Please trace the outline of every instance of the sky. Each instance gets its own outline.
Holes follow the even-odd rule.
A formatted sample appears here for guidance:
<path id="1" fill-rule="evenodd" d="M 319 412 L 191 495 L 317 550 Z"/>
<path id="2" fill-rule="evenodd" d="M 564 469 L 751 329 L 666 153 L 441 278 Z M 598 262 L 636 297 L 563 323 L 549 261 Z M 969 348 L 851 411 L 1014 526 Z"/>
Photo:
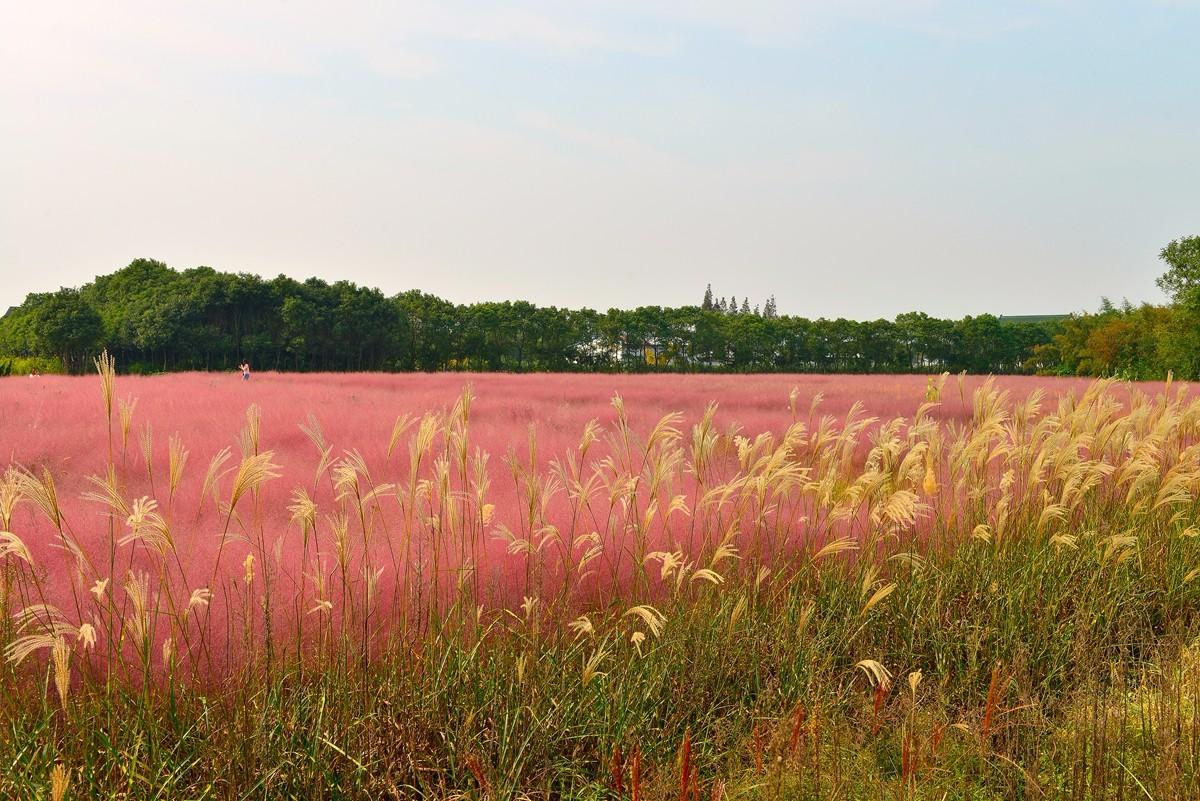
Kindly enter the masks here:
<path id="1" fill-rule="evenodd" d="M 774 293 L 781 314 L 869 319 L 917 310 L 940 316 L 1045 314 L 1098 308 L 1101 296 L 1160 303 L 1158 251 L 1171 239 L 1200 233 L 1200 0 L 939 2 L 932 0 L 643 0 L 516 2 L 114 2 L 28 3 L 0 0 L 0 311 L 29 293 L 79 285 L 142 256 L 185 267 L 353 281 L 395 293 L 416 288 L 459 302 L 526 298 L 538 304 L 597 308 L 698 304 L 708 282 L 717 296 L 749 297 L 752 306 Z"/>

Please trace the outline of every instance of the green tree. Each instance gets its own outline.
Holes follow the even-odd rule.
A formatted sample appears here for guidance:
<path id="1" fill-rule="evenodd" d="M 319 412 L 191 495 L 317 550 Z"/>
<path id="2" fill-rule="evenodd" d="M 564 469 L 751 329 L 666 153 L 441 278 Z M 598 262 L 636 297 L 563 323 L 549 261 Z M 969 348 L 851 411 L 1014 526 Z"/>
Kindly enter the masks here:
<path id="1" fill-rule="evenodd" d="M 1157 281 L 1158 285 L 1169 295 L 1176 304 L 1200 309 L 1200 235 L 1174 240 L 1163 248 L 1158 256 L 1168 266 L 1168 270 Z"/>
<path id="2" fill-rule="evenodd" d="M 126 370 L 227 369 L 244 359 L 263 369 L 314 370 L 669 370 L 901 372 L 967 368 L 978 372 L 1099 371 L 1145 376 L 1168 365 L 1182 377 L 1195 372 L 1196 316 L 1181 309 L 1110 307 L 1102 314 L 1119 316 L 1121 323 L 1092 337 L 1096 324 L 1086 316 L 1065 326 L 1001 322 L 989 315 L 957 321 L 902 314 L 894 321 L 811 320 L 778 315 L 774 295 L 752 312 L 747 298 L 714 298 L 708 285 L 704 305 L 675 308 L 647 305 L 631 310 L 596 311 L 541 307 L 522 300 L 457 305 L 415 290 L 392 297 L 348 281 L 298 280 L 282 275 L 270 280 L 198 267 L 179 272 L 153 259 L 139 259 L 64 296 L 34 295 L 0 319 L 0 356 L 67 358 L 71 370 L 86 366 L 87 353 L 106 346 Z"/>
<path id="3" fill-rule="evenodd" d="M 69 372 L 80 373 L 87 369 L 90 357 L 96 349 L 102 338 L 102 321 L 98 312 L 74 289 L 63 288 L 57 292 L 45 295 L 35 302 L 34 321 L 38 349 L 44 353 L 58 355 Z"/>

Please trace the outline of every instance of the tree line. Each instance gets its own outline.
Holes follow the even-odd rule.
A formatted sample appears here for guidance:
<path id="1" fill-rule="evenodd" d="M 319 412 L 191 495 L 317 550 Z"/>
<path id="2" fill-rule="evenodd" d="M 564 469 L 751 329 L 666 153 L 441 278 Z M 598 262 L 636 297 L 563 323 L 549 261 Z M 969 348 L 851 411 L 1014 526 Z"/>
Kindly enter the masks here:
<path id="1" fill-rule="evenodd" d="M 158 261 L 141 259 L 81 287 L 31 295 L 0 318 L 0 358 L 53 358 L 70 373 L 87 370 L 92 354 L 106 347 L 127 371 L 227 370 L 245 360 L 258 369 L 301 371 L 504 371 L 919 372 L 1130 374 L 1134 377 L 1158 377 L 1171 368 L 1180 378 L 1197 376 L 1196 321 L 1200 316 L 1200 237 L 1172 242 L 1162 257 L 1173 267 L 1162 280 L 1177 302 L 1165 307 L 1103 307 L 1100 312 L 1053 319 L 1008 320 L 987 314 L 946 321 L 913 311 L 889 320 L 808 319 L 778 313 L 773 295 L 760 309 L 751 309 L 747 299 L 713 300 L 710 286 L 700 306 L 597 310 L 538 306 L 525 301 L 456 304 L 415 289 L 392 296 L 350 282 L 226 273 L 205 266 L 177 271 Z"/>

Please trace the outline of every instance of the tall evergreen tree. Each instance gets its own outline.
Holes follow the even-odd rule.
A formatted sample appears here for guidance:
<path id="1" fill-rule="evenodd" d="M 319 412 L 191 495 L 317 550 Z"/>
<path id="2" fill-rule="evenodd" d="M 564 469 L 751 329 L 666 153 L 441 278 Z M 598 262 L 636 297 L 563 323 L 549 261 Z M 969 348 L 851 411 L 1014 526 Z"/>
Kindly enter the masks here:
<path id="1" fill-rule="evenodd" d="M 743 298 L 743 299 L 740 311 L 741 314 L 750 314 L 751 311 L 748 300 L 748 296 Z"/>
<path id="2" fill-rule="evenodd" d="M 706 288 L 703 298 L 703 301 L 701 307 L 704 310 L 709 311 L 713 310 L 714 306 L 711 283 L 709 283 Z"/>

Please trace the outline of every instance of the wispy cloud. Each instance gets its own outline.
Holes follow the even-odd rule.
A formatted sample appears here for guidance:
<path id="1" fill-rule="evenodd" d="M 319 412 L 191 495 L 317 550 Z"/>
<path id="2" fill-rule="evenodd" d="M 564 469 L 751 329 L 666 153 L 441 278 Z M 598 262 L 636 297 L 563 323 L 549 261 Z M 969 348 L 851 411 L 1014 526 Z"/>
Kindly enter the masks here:
<path id="1" fill-rule="evenodd" d="M 435 73 L 441 65 L 439 45 L 456 42 L 533 49 L 563 56 L 592 52 L 666 54 L 676 45 L 671 34 L 653 34 L 606 25 L 595 17 L 559 6 L 412 1 L 335 4 L 305 0 L 283 3 L 245 3 L 217 0 L 196 5 L 137 1 L 118 4 L 85 0 L 69 4 L 19 4 L 6 14 L 0 58 L 0 88 L 74 91 L 98 86 L 142 83 L 148 74 L 185 68 L 232 72 L 253 71 L 289 75 L 311 74 L 325 58 L 340 54 L 353 54 L 360 62 L 388 77 L 417 78 Z"/>
<path id="2" fill-rule="evenodd" d="M 629 12 L 670 27 L 712 30 L 735 36 L 747 43 L 770 46 L 786 46 L 828 35 L 843 27 L 864 25 L 895 28 L 946 38 L 983 38 L 1026 29 L 1039 23 L 1039 10 L 1064 6 L 1061 0 L 1029 0 L 1025 2 L 959 3 L 942 0 L 744 0 L 735 4 L 719 0 L 632 0 L 625 5 Z"/>
<path id="3" fill-rule="evenodd" d="M 845 25 L 889 25 L 940 36 L 983 36 L 1033 25 L 1029 2 L 1016 10 L 1004 3 L 964 10 L 938 0 L 718 0 L 624 0 L 618 3 L 504 2 L 435 2 L 428 0 L 334 4 L 314 0 L 250 3 L 216 0 L 192 5 L 141 0 L 119 3 L 82 0 L 68 4 L 23 3 L 6 12 L 0 60 L 0 88 L 79 91 L 106 85 L 139 85 L 158 73 L 175 70 L 256 71 L 287 75 L 311 75 L 329 55 L 348 54 L 387 77 L 418 78 L 436 73 L 443 65 L 442 46 L 455 42 L 537 50 L 554 57 L 573 58 L 589 52 L 667 57 L 700 31 L 719 32 L 748 44 L 783 46 L 820 36 Z"/>

